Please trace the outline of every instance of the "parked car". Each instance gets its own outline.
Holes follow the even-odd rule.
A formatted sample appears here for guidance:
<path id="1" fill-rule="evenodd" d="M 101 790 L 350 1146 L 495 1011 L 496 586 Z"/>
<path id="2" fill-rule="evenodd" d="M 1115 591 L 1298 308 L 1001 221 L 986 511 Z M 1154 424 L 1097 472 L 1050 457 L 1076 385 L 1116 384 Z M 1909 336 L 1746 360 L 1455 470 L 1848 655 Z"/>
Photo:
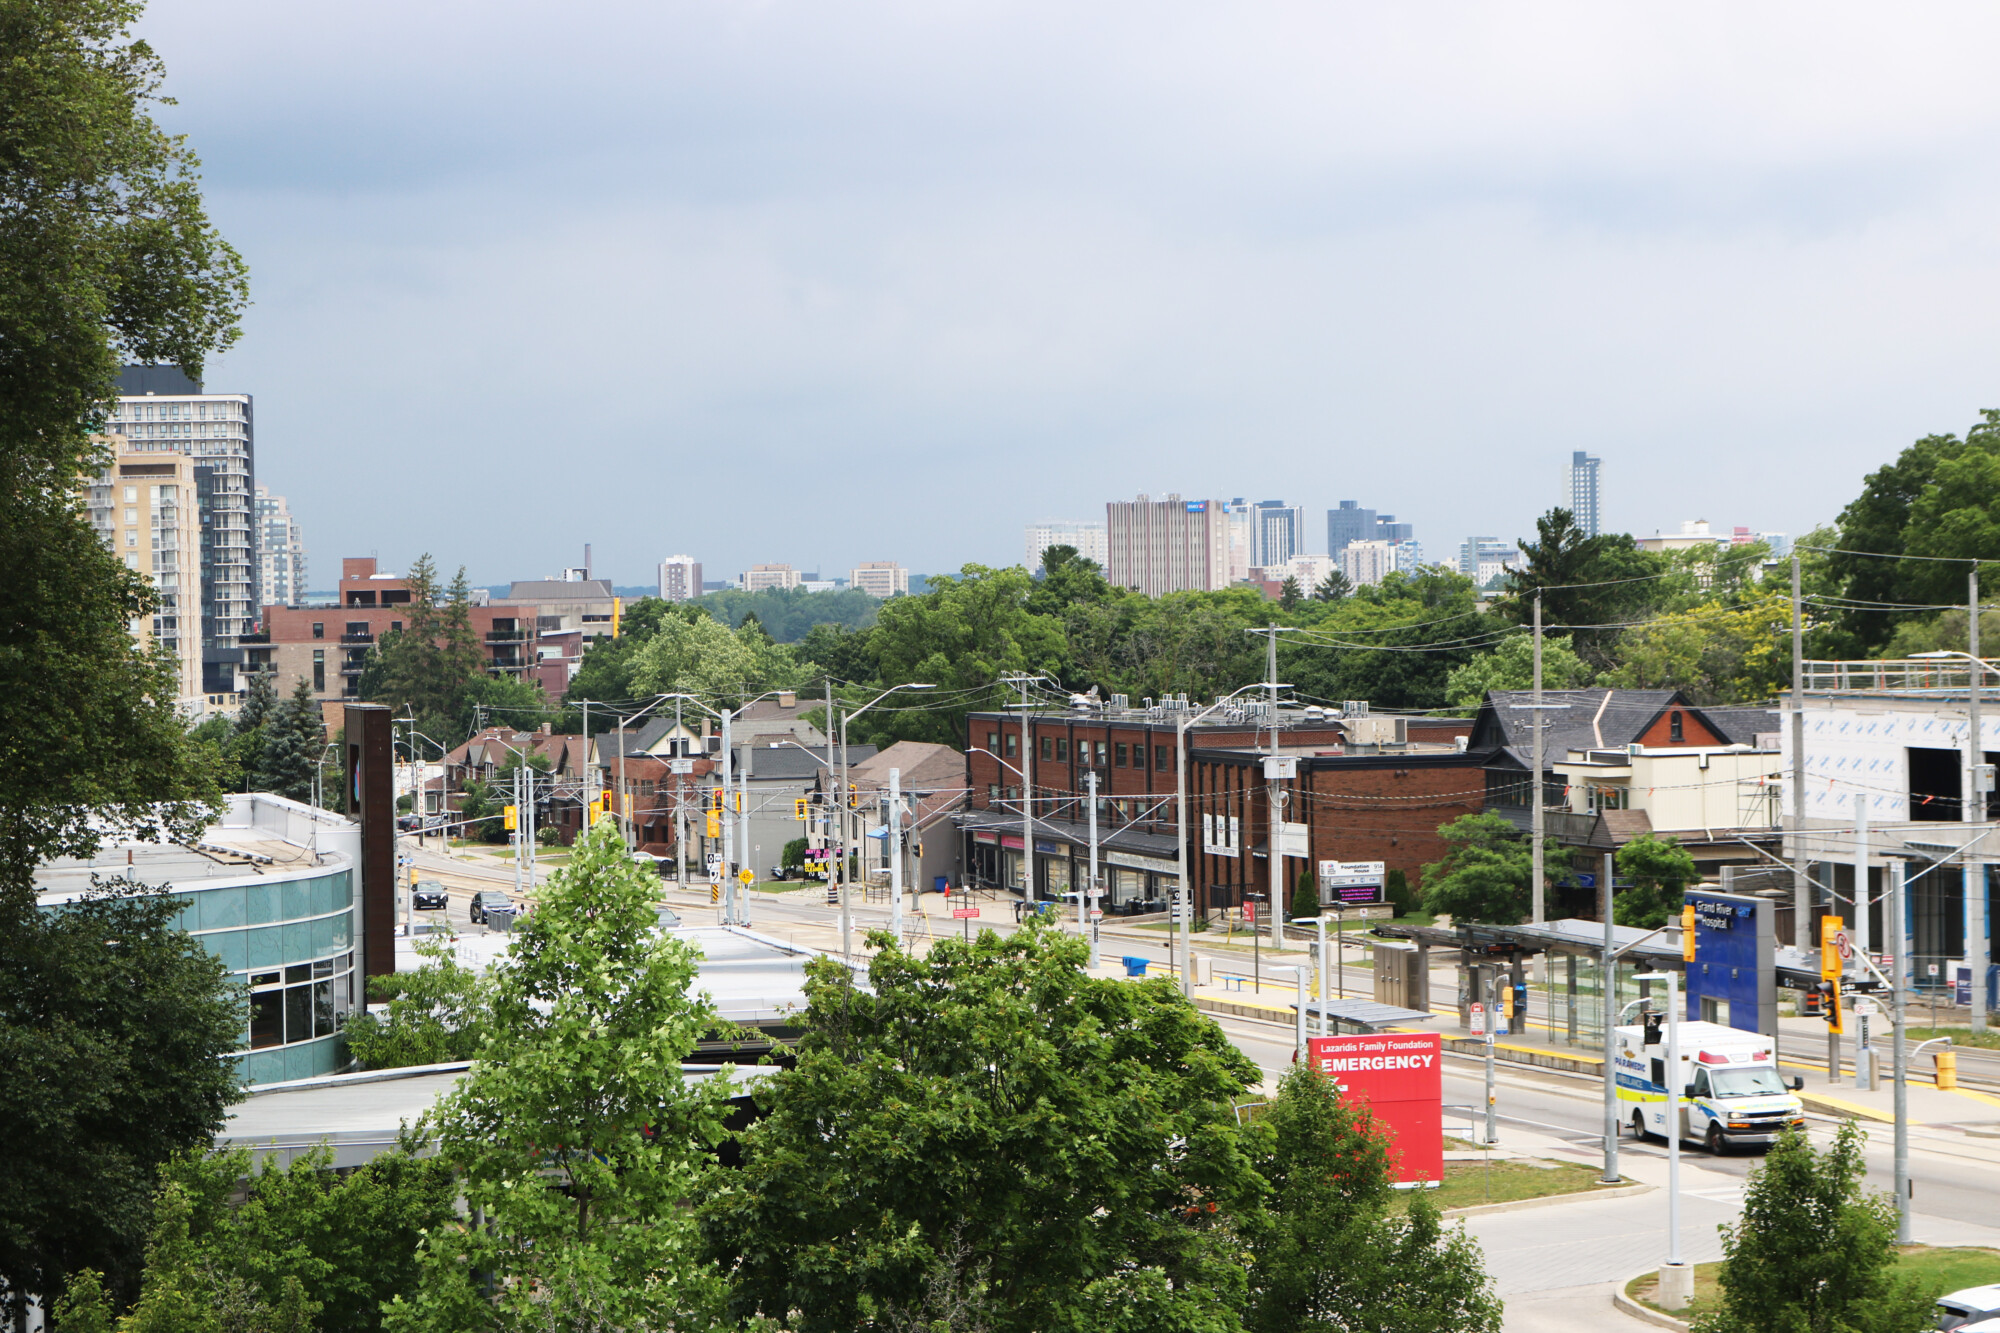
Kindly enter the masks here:
<path id="1" fill-rule="evenodd" d="M 1974 1333 L 1974 1325 L 1984 1328 L 1984 1322 L 2000 1314 L 2000 1284 L 1965 1289 L 1940 1297 L 1936 1303 L 1937 1315 L 1936 1328 L 1940 1330 L 1958 1330 L 1962 1333 Z"/>
<path id="2" fill-rule="evenodd" d="M 681 919 L 676 912 L 666 905 L 656 905 L 657 927 L 664 930 L 678 928 L 683 924 Z"/>
<path id="3" fill-rule="evenodd" d="M 469 918 L 473 923 L 486 924 L 486 912 L 489 907 L 500 909 L 511 910 L 513 906 L 511 898 L 506 892 L 499 890 L 481 890 L 474 892 L 469 909 Z"/>
<path id="4" fill-rule="evenodd" d="M 421 823 L 421 816 L 414 814 L 404 814 L 397 817 L 396 826 L 399 831 L 408 832 L 417 830 Z"/>
<path id="5" fill-rule="evenodd" d="M 418 883 L 413 892 L 413 906 L 416 911 L 441 911 L 448 909 L 448 897 L 445 887 L 437 880 L 425 880 Z"/>
<path id="6" fill-rule="evenodd" d="M 767 873 L 767 879 L 777 881 L 788 881 L 794 873 L 793 868 L 784 866 L 774 866 Z"/>

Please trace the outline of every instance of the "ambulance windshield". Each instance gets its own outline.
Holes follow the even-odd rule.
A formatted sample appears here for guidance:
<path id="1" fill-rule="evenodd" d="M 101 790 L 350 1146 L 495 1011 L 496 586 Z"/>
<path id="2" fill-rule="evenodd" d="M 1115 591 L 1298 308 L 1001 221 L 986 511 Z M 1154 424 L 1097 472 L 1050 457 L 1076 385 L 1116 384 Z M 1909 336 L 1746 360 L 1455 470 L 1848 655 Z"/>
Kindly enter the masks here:
<path id="1" fill-rule="evenodd" d="M 1786 1090 L 1776 1072 L 1767 1066 L 1710 1069 L 1710 1079 L 1715 1095 L 1719 1097 L 1738 1097 L 1783 1094 Z"/>

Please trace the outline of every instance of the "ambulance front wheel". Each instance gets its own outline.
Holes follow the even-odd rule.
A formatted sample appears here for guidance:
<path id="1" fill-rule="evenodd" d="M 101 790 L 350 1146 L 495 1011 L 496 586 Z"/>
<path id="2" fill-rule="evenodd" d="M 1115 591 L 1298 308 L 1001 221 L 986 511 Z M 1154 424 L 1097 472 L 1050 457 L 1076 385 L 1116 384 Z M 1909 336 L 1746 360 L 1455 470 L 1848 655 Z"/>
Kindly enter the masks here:
<path id="1" fill-rule="evenodd" d="M 1634 1138 L 1641 1141 L 1645 1140 L 1648 1136 L 1645 1126 L 1642 1111 L 1634 1110 L 1632 1117 L 1632 1130 Z"/>

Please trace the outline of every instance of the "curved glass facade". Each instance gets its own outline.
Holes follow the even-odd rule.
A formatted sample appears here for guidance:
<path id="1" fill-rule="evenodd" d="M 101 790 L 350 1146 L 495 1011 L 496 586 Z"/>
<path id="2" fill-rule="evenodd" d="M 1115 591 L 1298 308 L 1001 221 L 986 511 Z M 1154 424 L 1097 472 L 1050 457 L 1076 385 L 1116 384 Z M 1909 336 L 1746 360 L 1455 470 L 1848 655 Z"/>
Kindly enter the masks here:
<path id="1" fill-rule="evenodd" d="M 249 994 L 238 1067 L 246 1084 L 264 1084 L 335 1073 L 346 1060 L 339 1033 L 358 1000 L 355 970 L 355 906 L 351 871 L 345 868 L 266 882 L 171 890 L 182 906 L 178 925 L 218 957 Z"/>

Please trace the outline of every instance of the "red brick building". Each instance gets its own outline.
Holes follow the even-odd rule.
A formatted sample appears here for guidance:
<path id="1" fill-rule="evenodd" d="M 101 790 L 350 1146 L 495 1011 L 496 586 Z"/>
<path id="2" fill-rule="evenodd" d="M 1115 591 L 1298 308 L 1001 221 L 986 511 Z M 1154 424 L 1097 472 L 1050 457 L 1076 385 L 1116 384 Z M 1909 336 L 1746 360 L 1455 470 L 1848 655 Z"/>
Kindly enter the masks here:
<path id="1" fill-rule="evenodd" d="M 968 812 L 960 817 L 967 881 L 1018 890 L 1022 883 L 1022 789 L 1031 788 L 1036 897 L 1060 896 L 1088 879 L 1089 781 L 1096 774 L 1100 871 L 1110 908 L 1165 901 L 1177 881 L 1176 738 L 1181 713 L 1172 708 L 1095 707 L 1030 717 L 1031 762 L 1023 764 L 1020 715 L 978 713 L 969 717 L 966 762 Z M 1381 860 L 1417 881 L 1421 865 L 1444 854 L 1437 826 L 1482 807 L 1484 778 L 1480 758 L 1464 749 L 1468 720 L 1342 716 L 1328 709 L 1286 709 L 1278 714 L 1278 752 L 1297 761 L 1295 776 L 1281 781 L 1286 820 L 1309 825 L 1308 856 L 1285 868 L 1288 884 L 1300 868 L 1318 860 Z M 1239 905 L 1245 892 L 1267 892 L 1269 815 L 1263 764 L 1270 737 L 1268 715 L 1233 706 L 1187 728 L 1188 864 L 1197 908 L 1207 913 Z"/>

